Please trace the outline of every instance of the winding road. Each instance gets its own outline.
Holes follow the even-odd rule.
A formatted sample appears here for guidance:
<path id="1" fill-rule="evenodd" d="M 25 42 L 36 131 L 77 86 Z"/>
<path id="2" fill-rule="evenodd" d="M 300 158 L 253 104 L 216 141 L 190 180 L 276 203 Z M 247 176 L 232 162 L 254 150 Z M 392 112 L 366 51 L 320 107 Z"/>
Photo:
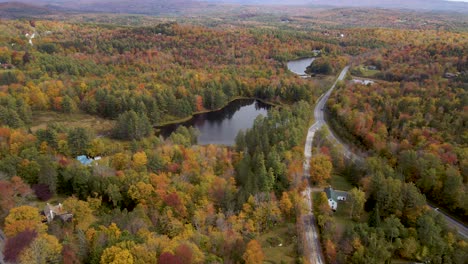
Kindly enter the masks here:
<path id="1" fill-rule="evenodd" d="M 318 233 L 318 229 L 312 207 L 313 204 L 311 194 L 312 188 L 309 186 L 301 193 L 305 199 L 308 210 L 306 214 L 301 217 L 305 227 L 305 237 L 307 242 L 304 246 L 304 251 L 309 262 L 310 263 L 322 264 L 325 263 L 320 244 Z M 307 178 L 310 177 L 310 161 L 312 153 L 312 144 L 315 133 L 323 126 L 327 125 L 326 122 L 324 112 L 325 105 L 333 90 L 338 82 L 344 79 L 349 69 L 349 65 L 342 70 L 342 71 L 332 87 L 323 95 L 319 99 L 315 107 L 314 112 L 315 122 L 308 130 L 304 151 L 303 175 Z M 466 226 L 453 218 L 430 205 L 427 205 L 443 216 L 450 227 L 458 231 L 458 234 L 466 240 L 468 237 L 468 230 Z M 352 152 L 349 147 L 338 139 L 330 129 L 329 138 L 336 145 L 341 147 L 343 155 L 347 158 L 354 161 L 361 161 L 364 159 Z"/>
<path id="2" fill-rule="evenodd" d="M 303 215 L 301 220 L 303 221 L 305 228 L 305 234 L 306 242 L 304 246 L 306 257 L 309 263 L 321 264 L 325 263 L 320 245 L 320 244 L 315 217 L 313 213 L 312 206 L 311 187 L 309 186 L 301 193 L 305 199 L 307 207 L 307 212 Z M 323 110 L 327 100 L 338 82 L 344 79 L 349 68 L 347 65 L 342 71 L 332 87 L 323 95 L 319 99 L 315 107 L 314 112 L 315 122 L 308 130 L 304 151 L 303 175 L 307 178 L 310 177 L 309 171 L 310 169 L 310 160 L 312 153 L 312 143 L 316 131 L 326 124 Z M 348 158 L 352 158 L 355 156 L 348 148 L 344 147 L 343 152 Z"/>

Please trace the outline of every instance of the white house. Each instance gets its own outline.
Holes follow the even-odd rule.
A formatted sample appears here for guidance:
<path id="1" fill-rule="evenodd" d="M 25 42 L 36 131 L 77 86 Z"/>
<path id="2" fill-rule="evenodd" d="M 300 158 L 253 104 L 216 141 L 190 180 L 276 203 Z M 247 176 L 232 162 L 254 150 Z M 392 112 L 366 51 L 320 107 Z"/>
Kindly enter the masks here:
<path id="1" fill-rule="evenodd" d="M 347 195 L 347 193 L 342 191 L 337 191 L 332 188 L 333 187 L 328 187 L 324 189 L 324 191 L 328 199 L 328 203 L 330 207 L 333 211 L 336 211 L 338 205 L 338 201 L 346 201 Z"/>

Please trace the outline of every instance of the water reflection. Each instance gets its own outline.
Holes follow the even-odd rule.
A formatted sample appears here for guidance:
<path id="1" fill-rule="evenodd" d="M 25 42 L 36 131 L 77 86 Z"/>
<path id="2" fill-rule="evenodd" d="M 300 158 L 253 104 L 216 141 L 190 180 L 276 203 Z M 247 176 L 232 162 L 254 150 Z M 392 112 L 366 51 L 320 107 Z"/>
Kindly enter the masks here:
<path id="1" fill-rule="evenodd" d="M 166 138 L 181 125 L 188 127 L 193 126 L 197 128 L 200 132 L 197 143 L 201 145 L 212 144 L 233 145 L 237 134 L 241 129 L 244 130 L 251 128 L 255 119 L 259 115 L 266 116 L 271 106 L 256 100 L 250 99 L 240 99 L 232 102 L 222 109 L 217 111 L 195 115 L 191 120 L 177 124 L 173 124 L 162 127 L 157 127 L 160 129 L 159 134 Z"/>
<path id="2" fill-rule="evenodd" d="M 308 66 L 316 59 L 314 58 L 302 58 L 304 59 L 300 59 L 291 61 L 290 60 L 287 64 L 288 69 L 292 72 L 299 75 L 305 75 L 305 71 Z"/>

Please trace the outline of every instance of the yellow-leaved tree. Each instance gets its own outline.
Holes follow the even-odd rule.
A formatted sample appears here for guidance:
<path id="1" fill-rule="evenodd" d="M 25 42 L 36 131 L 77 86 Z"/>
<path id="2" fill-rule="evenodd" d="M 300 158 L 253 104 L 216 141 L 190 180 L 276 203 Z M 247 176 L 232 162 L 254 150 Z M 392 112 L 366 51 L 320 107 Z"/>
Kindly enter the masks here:
<path id="1" fill-rule="evenodd" d="M 293 204 L 287 192 L 283 192 L 282 195 L 280 202 L 280 207 L 285 217 L 289 219 L 293 214 L 295 212 L 293 211 L 294 207 Z"/>
<path id="2" fill-rule="evenodd" d="M 138 170 L 144 169 L 148 161 L 147 156 L 145 152 L 138 152 L 134 154 L 132 158 L 133 162 L 133 167 Z"/>
<path id="3" fill-rule="evenodd" d="M 73 221 L 75 228 L 83 230 L 87 230 L 90 225 L 96 220 L 95 216 L 93 215 L 93 211 L 88 202 L 79 200 L 75 197 L 69 197 L 63 202 L 63 206 L 65 209 L 73 214 Z"/>
<path id="4" fill-rule="evenodd" d="M 42 218 L 37 208 L 29 206 L 22 206 L 11 209 L 9 215 L 5 219 L 5 234 L 9 237 L 15 236 L 17 234 L 27 229 L 36 231 L 39 234 L 44 232 L 48 227 L 42 222 Z"/>
<path id="5" fill-rule="evenodd" d="M 49 235 L 44 233 L 37 237 L 29 246 L 29 247 L 23 250 L 20 256 L 20 263 L 31 263 L 38 264 L 61 263 L 62 257 L 61 253 L 62 247 L 58 240 L 55 236 Z"/>
<path id="6" fill-rule="evenodd" d="M 245 252 L 243 255 L 243 258 L 246 264 L 259 264 L 263 263 L 264 258 L 264 254 L 261 247 L 260 243 L 256 240 L 252 240 L 247 244 Z"/>
<path id="7" fill-rule="evenodd" d="M 116 246 L 112 246 L 110 247 L 105 249 L 101 257 L 100 264 L 133 264 L 134 262 L 133 256 L 129 250 L 127 249 L 123 249 L 120 247 Z"/>
<path id="8" fill-rule="evenodd" d="M 320 185 L 326 183 L 326 181 L 330 179 L 331 178 L 331 174 L 333 167 L 330 157 L 326 155 L 322 154 L 318 154 L 318 155 L 313 156 L 310 161 L 310 177 L 312 182 Z"/>

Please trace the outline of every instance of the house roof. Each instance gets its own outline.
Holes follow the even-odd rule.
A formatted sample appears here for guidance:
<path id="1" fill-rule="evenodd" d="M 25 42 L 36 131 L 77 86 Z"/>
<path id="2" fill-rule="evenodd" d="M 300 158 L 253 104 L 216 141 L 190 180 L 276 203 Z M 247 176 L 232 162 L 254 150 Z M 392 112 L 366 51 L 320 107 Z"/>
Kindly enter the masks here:
<path id="1" fill-rule="evenodd" d="M 328 199 L 333 199 L 331 200 L 337 201 L 339 196 L 347 197 L 347 192 L 339 191 L 335 190 L 331 187 L 326 187 L 324 190 L 324 191 L 326 194 Z"/>
<path id="2" fill-rule="evenodd" d="M 94 160 L 89 158 L 85 155 L 80 155 L 79 157 L 78 155 L 76 159 L 82 164 L 85 165 L 90 165 L 92 162 Z"/>

